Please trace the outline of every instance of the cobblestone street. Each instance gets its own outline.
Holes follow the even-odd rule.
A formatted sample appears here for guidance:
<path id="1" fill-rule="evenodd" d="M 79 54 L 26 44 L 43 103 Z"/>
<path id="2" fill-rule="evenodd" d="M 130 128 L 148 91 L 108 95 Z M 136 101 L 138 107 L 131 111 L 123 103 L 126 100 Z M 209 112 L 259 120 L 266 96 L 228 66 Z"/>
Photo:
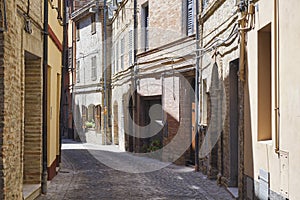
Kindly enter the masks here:
<path id="1" fill-rule="evenodd" d="M 58 200 L 63 199 L 65 200 L 70 199 L 202 199 L 232 199 L 231 195 L 222 187 L 217 186 L 215 181 L 208 180 L 200 173 L 195 173 L 191 167 L 185 167 L 177 166 L 172 164 L 162 169 L 153 172 L 143 173 L 128 173 L 109 168 L 100 162 L 98 158 L 94 158 L 96 154 L 102 155 L 106 158 L 118 160 L 120 156 L 125 157 L 125 160 L 132 159 L 130 162 L 140 158 L 126 153 L 122 153 L 118 152 L 117 148 L 113 146 L 107 147 L 107 150 L 95 150 L 92 156 L 88 149 L 81 144 L 66 139 L 63 144 L 62 151 L 62 159 L 61 168 L 58 174 L 48 185 L 48 194 L 38 198 L 39 200 L 48 199 Z M 142 158 L 147 162 L 156 162 L 151 159 L 146 158 Z"/>

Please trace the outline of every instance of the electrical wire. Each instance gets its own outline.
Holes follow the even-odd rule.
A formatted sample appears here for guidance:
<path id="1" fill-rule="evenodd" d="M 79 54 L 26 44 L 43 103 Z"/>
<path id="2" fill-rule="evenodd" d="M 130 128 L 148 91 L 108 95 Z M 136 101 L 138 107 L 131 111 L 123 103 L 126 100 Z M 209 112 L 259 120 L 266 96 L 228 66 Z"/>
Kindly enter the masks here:
<path id="1" fill-rule="evenodd" d="M 159 57 L 162 57 L 171 53 L 173 53 L 179 50 L 184 49 L 195 44 L 196 42 L 200 42 L 199 41 L 195 41 L 187 45 L 174 50 L 163 53 L 153 57 L 151 59 L 154 60 Z M 214 32 L 220 27 L 230 20 L 232 17 L 236 17 L 237 15 L 235 12 L 234 14 L 230 16 L 224 21 L 216 28 L 212 31 L 203 37 L 202 36 L 202 40 L 210 35 Z M 214 46 L 215 43 L 221 40 L 222 39 L 217 39 L 211 44 L 208 47 L 204 48 L 195 50 L 198 51 L 205 51 L 210 50 L 210 46 L 211 47 L 215 48 L 217 46 Z M 237 24 L 235 23 L 228 37 L 229 38 L 230 38 L 234 35 L 232 34 L 236 34 L 237 28 Z M 189 53 L 183 56 L 173 57 L 168 57 L 169 59 L 182 57 L 186 57 L 187 55 L 191 55 L 191 53 Z M 224 42 L 220 43 L 223 44 Z M 225 39 L 226 41 L 228 40 L 226 39 Z M 147 62 L 151 62 L 151 60 L 150 61 Z M 139 64 L 138 62 L 137 64 Z"/>

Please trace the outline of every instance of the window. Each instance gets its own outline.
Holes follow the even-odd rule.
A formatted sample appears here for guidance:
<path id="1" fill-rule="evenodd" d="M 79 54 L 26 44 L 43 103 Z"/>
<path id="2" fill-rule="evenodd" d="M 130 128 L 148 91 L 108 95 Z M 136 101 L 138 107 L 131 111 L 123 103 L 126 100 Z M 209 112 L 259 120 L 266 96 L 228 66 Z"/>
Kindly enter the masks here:
<path id="1" fill-rule="evenodd" d="M 76 64 L 76 82 L 79 83 L 80 81 L 80 61 L 77 61 Z"/>
<path id="2" fill-rule="evenodd" d="M 145 52 L 146 51 L 147 51 L 149 47 L 149 7 L 147 2 L 142 8 L 142 45 L 141 45 Z"/>
<path id="3" fill-rule="evenodd" d="M 91 59 L 91 78 L 94 82 L 97 78 L 97 67 L 96 60 L 96 56 L 93 56 Z"/>
<path id="4" fill-rule="evenodd" d="M 95 14 L 94 14 L 92 15 L 91 16 L 91 33 L 94 34 L 96 33 L 96 25 Z"/>
<path id="5" fill-rule="evenodd" d="M 129 30 L 128 37 L 128 57 L 129 65 L 130 67 L 133 63 L 133 30 L 131 30 L 133 29 Z"/>
<path id="6" fill-rule="evenodd" d="M 119 43 L 117 40 L 116 45 L 116 50 L 115 48 L 116 52 L 116 73 L 117 73 L 119 69 L 118 70 L 119 66 Z"/>
<path id="7" fill-rule="evenodd" d="M 271 77 L 271 23 L 266 26 L 258 31 L 258 89 L 258 141 L 267 140 L 272 140 L 272 109 L 271 105 L 272 101 L 272 95 L 271 90 L 272 92 Z"/>
<path id="8" fill-rule="evenodd" d="M 111 61 L 112 65 L 111 66 L 112 74 L 116 73 L 115 72 L 115 43 L 112 47 L 111 52 Z"/>
<path id="9" fill-rule="evenodd" d="M 78 21 L 76 24 L 76 40 L 79 41 L 80 39 L 80 24 Z"/>
<path id="10" fill-rule="evenodd" d="M 73 64 L 73 49 L 74 48 L 70 47 L 68 49 L 68 68 L 71 69 Z"/>
<path id="11" fill-rule="evenodd" d="M 194 16 L 193 18 L 194 14 L 194 1 L 192 0 L 187 0 L 187 23 L 186 21 L 187 25 L 187 34 L 188 36 L 193 34 L 194 30 Z"/>
<path id="12" fill-rule="evenodd" d="M 121 70 L 124 70 L 124 60 L 125 46 L 125 39 L 124 36 L 121 40 Z"/>

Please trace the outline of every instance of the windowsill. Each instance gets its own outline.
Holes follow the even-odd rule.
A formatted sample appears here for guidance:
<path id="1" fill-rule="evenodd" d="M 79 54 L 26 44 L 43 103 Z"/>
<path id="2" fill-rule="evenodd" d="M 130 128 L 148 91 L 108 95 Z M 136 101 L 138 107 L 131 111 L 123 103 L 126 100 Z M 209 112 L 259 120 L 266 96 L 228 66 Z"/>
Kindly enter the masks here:
<path id="1" fill-rule="evenodd" d="M 257 142 L 260 144 L 272 145 L 273 144 L 272 140 L 261 140 Z"/>

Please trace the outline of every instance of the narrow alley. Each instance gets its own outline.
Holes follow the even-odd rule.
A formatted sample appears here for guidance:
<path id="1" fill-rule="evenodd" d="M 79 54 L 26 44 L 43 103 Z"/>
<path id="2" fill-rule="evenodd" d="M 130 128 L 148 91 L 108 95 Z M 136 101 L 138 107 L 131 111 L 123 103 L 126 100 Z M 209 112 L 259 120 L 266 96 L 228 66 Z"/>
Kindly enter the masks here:
<path id="1" fill-rule="evenodd" d="M 208 180 L 205 176 L 200 173 L 195 173 L 192 167 L 177 166 L 173 164 L 159 170 L 147 173 L 128 173 L 116 170 L 108 167 L 103 164 L 93 155 L 106 156 L 116 160 L 121 160 L 120 156 L 126 159 L 141 159 L 127 153 L 121 154 L 114 146 L 106 147 L 98 145 L 99 149 L 104 148 L 108 150 L 90 150 L 95 148 L 88 149 L 88 145 L 68 140 L 64 140 L 62 147 L 62 165 L 57 175 L 48 185 L 48 194 L 40 196 L 39 200 L 47 199 L 56 200 L 79 199 L 170 199 L 199 199 L 203 200 L 208 199 L 233 199 L 230 194 L 226 191 L 224 187 L 220 187 L 216 185 L 216 181 Z M 145 162 L 160 164 L 159 162 L 148 158 L 142 158 Z M 92 147 L 97 145 L 89 145 Z M 88 151 L 93 151 L 92 154 Z"/>

